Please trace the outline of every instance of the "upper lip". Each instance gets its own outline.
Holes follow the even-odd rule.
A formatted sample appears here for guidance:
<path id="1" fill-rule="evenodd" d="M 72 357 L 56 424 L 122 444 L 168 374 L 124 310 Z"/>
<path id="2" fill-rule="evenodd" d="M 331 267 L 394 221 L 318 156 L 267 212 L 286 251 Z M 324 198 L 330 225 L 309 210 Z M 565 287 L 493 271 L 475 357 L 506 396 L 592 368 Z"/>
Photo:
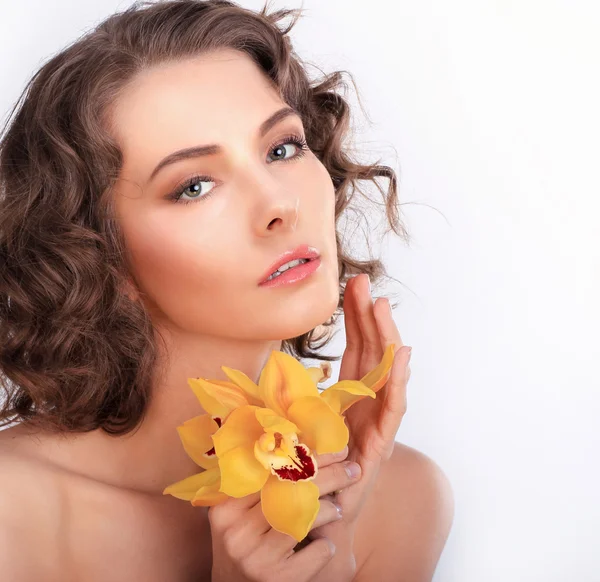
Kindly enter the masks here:
<path id="1" fill-rule="evenodd" d="M 317 259 L 320 255 L 317 249 L 306 244 L 303 244 L 292 250 L 287 251 L 280 255 L 271 265 L 263 275 L 259 284 L 264 282 L 281 266 L 290 261 L 297 259 Z"/>

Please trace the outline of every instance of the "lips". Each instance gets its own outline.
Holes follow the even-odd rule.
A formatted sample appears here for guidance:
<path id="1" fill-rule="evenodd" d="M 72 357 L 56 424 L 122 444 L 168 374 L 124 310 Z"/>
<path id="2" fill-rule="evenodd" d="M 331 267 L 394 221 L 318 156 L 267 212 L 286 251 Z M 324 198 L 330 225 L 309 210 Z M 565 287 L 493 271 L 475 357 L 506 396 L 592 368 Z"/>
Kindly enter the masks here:
<path id="1" fill-rule="evenodd" d="M 292 250 L 287 251 L 278 257 L 271 265 L 263 275 L 259 283 L 264 283 L 278 268 L 292 260 L 301 259 L 305 259 L 312 260 L 318 258 L 320 255 L 317 249 L 306 244 L 303 244 Z"/>

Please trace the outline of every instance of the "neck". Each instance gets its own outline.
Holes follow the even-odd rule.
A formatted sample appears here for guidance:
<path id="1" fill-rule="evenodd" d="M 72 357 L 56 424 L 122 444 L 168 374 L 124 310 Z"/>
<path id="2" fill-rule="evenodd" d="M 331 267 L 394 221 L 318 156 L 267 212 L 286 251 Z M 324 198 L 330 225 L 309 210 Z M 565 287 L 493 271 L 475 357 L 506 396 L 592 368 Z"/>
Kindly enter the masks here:
<path id="1" fill-rule="evenodd" d="M 87 433 L 63 434 L 51 441 L 52 462 L 57 462 L 67 469 L 111 485 L 160 496 L 166 486 L 203 470 L 188 457 L 183 448 L 176 427 L 192 417 L 205 413 L 187 382 L 187 378 L 195 377 L 228 380 L 221 368 L 222 365 L 242 371 L 256 382 L 272 350 L 281 350 L 282 340 L 243 341 L 238 338 L 203 337 L 170 333 L 166 334 L 168 349 L 168 364 L 158 386 L 152 386 L 150 403 L 143 420 L 137 429 L 125 435 L 112 436 L 99 429 Z"/>

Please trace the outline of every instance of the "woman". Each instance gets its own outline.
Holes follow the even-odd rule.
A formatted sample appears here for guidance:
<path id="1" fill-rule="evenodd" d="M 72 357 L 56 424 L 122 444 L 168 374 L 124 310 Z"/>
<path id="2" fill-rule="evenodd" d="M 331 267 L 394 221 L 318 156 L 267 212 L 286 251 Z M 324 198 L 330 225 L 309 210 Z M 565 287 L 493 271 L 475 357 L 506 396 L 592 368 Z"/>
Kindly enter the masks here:
<path id="1" fill-rule="evenodd" d="M 452 513 L 450 488 L 441 470 L 423 454 L 393 442 L 405 409 L 408 358 L 385 297 L 372 302 L 369 282 L 386 274 L 380 261 L 351 259 L 336 230 L 337 219 L 349 203 L 358 181 L 386 175 L 392 182 L 385 198 L 387 217 L 396 234 L 405 234 L 398 221 L 395 173 L 388 167 L 353 163 L 342 145 L 349 124 L 348 104 L 334 91 L 341 83 L 337 73 L 312 86 L 287 37 L 300 11 L 252 12 L 227 1 L 182 1 L 138 4 L 111 17 L 45 64 L 32 79 L 14 111 L 0 145 L 0 259 L 0 362 L 6 394 L 0 420 L 17 424 L 0 432 L 2 571 L 7 580 L 213 581 L 264 580 L 430 580 L 450 528 Z M 224 378 L 221 365 L 241 370 L 256 381 L 272 349 L 323 360 L 336 360 L 312 350 L 326 343 L 343 306 L 347 338 L 339 379 L 358 379 L 380 361 L 385 345 L 398 345 L 390 378 L 376 400 L 364 399 L 347 412 L 351 439 L 345 455 L 318 458 L 321 511 L 305 545 L 268 527 L 261 514 L 258 494 L 203 509 L 162 494 L 166 486 L 198 471 L 181 446 L 176 427 L 200 411 L 187 377 Z M 281 263 L 296 257 L 315 261 L 267 284 L 263 283 Z M 342 469 L 345 457 L 357 462 L 361 474 L 351 480 Z M 276 22 L 292 13 L 295 20 L 282 32 Z"/>

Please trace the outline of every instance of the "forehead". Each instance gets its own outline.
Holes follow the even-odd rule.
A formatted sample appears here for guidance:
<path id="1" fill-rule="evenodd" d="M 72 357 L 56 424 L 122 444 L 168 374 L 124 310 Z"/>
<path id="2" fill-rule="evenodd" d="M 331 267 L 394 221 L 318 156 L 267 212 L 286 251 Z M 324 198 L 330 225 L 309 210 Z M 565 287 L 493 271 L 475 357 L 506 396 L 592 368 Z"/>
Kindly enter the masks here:
<path id="1" fill-rule="evenodd" d="M 175 139 L 170 145 L 162 148 L 168 150 L 170 146 L 195 145 L 201 142 L 225 141 L 228 134 L 234 131 L 254 130 L 275 109 L 284 104 L 275 88 L 262 70 L 244 53 L 227 49 L 180 61 L 162 64 L 140 73 L 124 89 L 111 109 L 111 122 L 117 138 L 125 150 L 134 143 L 138 147 L 140 141 L 157 140 L 168 141 L 167 133 Z"/>

